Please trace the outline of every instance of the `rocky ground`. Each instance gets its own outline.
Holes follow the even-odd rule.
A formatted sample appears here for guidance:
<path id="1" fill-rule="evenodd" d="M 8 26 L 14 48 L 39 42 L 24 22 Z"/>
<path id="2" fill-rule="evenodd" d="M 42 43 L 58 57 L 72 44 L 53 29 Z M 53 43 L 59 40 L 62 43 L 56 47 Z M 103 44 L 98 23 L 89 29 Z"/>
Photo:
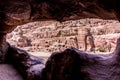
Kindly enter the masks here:
<path id="1" fill-rule="evenodd" d="M 14 45 L 24 49 L 31 53 L 34 53 L 34 55 L 45 57 L 43 56 L 49 56 L 51 52 L 60 51 L 64 50 L 65 48 L 72 47 L 79 48 L 77 49 L 83 50 L 85 49 L 84 38 L 87 33 L 86 30 L 89 29 L 90 29 L 90 33 L 92 34 L 95 46 L 95 53 L 100 53 L 113 52 L 115 48 L 117 38 L 120 36 L 120 24 L 118 21 L 114 20 L 93 19 L 92 19 L 87 18 L 87 19 L 74 20 L 66 21 L 61 23 L 54 21 L 46 21 L 30 23 L 23 25 L 17 27 L 13 32 L 8 34 L 7 39 L 7 41 Z M 87 41 L 87 47 L 88 47 L 86 51 L 90 51 L 91 46 L 90 42 L 90 38 L 88 36 Z"/>

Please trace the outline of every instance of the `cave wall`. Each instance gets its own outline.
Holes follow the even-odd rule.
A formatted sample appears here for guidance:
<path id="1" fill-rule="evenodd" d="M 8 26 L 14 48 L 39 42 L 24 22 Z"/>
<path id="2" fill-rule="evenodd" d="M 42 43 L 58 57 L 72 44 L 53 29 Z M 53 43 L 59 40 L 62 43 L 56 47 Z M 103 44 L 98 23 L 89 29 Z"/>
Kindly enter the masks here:
<path id="1" fill-rule="evenodd" d="M 14 65 L 19 71 L 23 69 L 23 73 L 29 74 L 25 76 L 25 80 L 39 80 L 38 76 L 34 75 L 39 73 L 39 72 L 33 69 L 31 70 L 32 67 L 34 67 L 34 63 L 33 65 L 32 62 L 35 63 L 42 64 L 42 62 L 35 59 L 32 56 L 25 52 L 13 47 L 10 47 L 7 43 L 5 38 L 6 34 L 12 31 L 17 25 L 21 25 L 30 22 L 41 20 L 47 20 L 51 19 L 61 21 L 73 19 L 92 17 L 97 18 L 110 19 L 114 19 L 118 18 L 119 21 L 120 19 L 120 15 L 119 17 L 120 9 L 120 1 L 118 0 L 58 0 L 8 0 L 0 0 L 0 44 L 1 54 L 6 56 L 6 54 L 11 53 L 15 53 L 15 55 L 11 54 L 11 55 L 6 57 L 2 56 L 2 58 L 8 58 L 8 62 L 12 57 L 12 63 L 10 60 L 10 63 Z M 116 55 L 109 58 L 100 57 L 86 54 L 86 53 L 77 50 L 73 48 L 65 50 L 64 52 L 60 53 L 55 53 L 51 56 L 46 65 L 46 68 L 44 68 L 42 73 L 43 74 L 39 74 L 43 76 L 42 78 L 40 77 L 42 80 L 118 80 L 120 79 L 119 74 L 120 74 L 119 69 L 119 46 L 118 44 L 118 49 L 115 50 Z M 94 67 L 100 71 L 95 71 L 91 65 L 92 63 Z M 25 71 L 28 71 L 32 72 L 34 72 L 30 74 Z M 2 59 L 1 62 L 2 63 L 6 60 Z M 32 78 L 27 77 L 29 76 L 32 77 L 30 75 L 33 75 Z M 16 60 L 18 60 L 18 63 L 16 63 L 15 59 Z M 20 65 L 22 65 L 23 66 L 19 69 Z M 21 56 L 25 57 L 23 60 Z M 58 63 L 62 61 L 64 62 L 62 63 Z M 97 76 L 101 76 L 99 77 L 97 79 Z M 19 65 L 16 66 L 16 64 L 19 64 Z M 40 73 L 41 73 L 41 69 L 40 68 Z M 116 69 L 118 70 L 116 72 L 115 68 Z M 117 17 L 114 16 L 116 15 Z M 27 63 L 28 65 L 25 64 Z M 106 69 L 105 71 L 103 70 Z"/>
<path id="2" fill-rule="evenodd" d="M 0 27 L 0 32 L 2 32 L 6 33 L 12 31 L 17 25 L 21 25 L 29 22 L 41 20 L 47 20 L 51 19 L 61 21 L 73 19 L 84 18 L 90 17 L 89 18 L 95 17 L 93 18 L 113 19 L 116 19 L 115 14 L 119 19 L 119 14 L 120 8 L 119 4 L 120 4 L 119 0 L 71 0 L 58 0 L 60 1 L 54 0 L 20 0 L 3 0 L 5 1 L 0 0 L 0 23 L 1 29 Z"/>
<path id="3" fill-rule="evenodd" d="M 54 0 L 19 0 L 3 0 L 5 1 L 0 0 L 0 34 L 3 36 L 7 35 L 5 34 L 11 32 L 17 25 L 21 25 L 29 22 L 38 21 L 53 19 L 51 20 L 57 20 L 61 22 L 62 21 L 73 19 L 88 18 L 88 17 L 90 18 L 94 17 L 92 18 L 112 19 L 118 19 L 119 21 L 119 16 L 120 8 L 119 4 L 120 4 L 119 0 L 71 0 L 58 0 L 60 1 Z M 2 37 L 1 40 L 4 45 L 5 37 Z"/>

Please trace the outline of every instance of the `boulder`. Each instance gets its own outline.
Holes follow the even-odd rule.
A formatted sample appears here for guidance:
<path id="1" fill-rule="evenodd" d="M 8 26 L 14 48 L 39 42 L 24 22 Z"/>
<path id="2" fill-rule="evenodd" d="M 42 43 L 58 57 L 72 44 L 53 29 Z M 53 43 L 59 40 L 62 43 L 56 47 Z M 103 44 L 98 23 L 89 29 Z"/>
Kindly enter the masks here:
<path id="1" fill-rule="evenodd" d="M 13 46 L 10 46 L 8 49 L 8 51 L 6 57 L 6 63 L 12 64 L 18 71 L 21 75 L 22 75 L 23 79 L 28 80 L 37 80 L 41 79 L 41 74 L 42 70 L 45 66 L 44 67 L 45 64 L 43 63 L 45 63 L 43 59 L 36 57 L 32 55 L 31 55 L 25 51 L 21 49 L 17 48 Z"/>
<path id="2" fill-rule="evenodd" d="M 42 76 L 42 80 L 119 80 L 120 78 L 119 73 L 120 75 L 119 69 L 120 71 L 119 62 L 119 50 L 120 43 L 118 43 L 118 45 L 114 53 L 109 55 L 101 55 L 89 54 L 82 51 L 78 50 L 74 48 L 69 48 L 61 52 L 57 52 L 53 53 L 49 59 L 48 60 L 44 69 L 43 68 Z M 120 38 L 119 41 L 117 42 L 120 42 Z"/>

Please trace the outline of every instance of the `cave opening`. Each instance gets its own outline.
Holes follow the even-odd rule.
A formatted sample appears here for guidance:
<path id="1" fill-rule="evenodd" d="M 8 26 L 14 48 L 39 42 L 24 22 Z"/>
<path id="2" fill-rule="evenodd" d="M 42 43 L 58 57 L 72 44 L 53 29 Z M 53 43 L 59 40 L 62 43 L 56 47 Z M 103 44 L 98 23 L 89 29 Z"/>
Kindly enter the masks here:
<path id="1" fill-rule="evenodd" d="M 4 1 L 0 0 L 0 27 L 1 25 L 0 32 L 0 59 L 0 63 L 6 63 L 12 65 L 21 75 L 25 80 L 119 80 L 120 78 L 119 73 L 120 75 L 120 63 L 119 65 L 120 59 L 119 57 L 120 53 L 120 40 L 119 36 L 120 30 L 119 31 L 120 24 L 118 21 L 110 20 L 102 20 L 105 19 L 116 19 L 120 21 L 120 8 L 118 0 L 88 0 L 62 0 L 56 1 L 58 0 L 50 1 L 46 0 L 42 1 L 34 0 L 6 0 Z M 43 20 L 57 20 L 60 22 L 49 21 L 43 22 L 34 22 L 36 21 L 41 21 Z M 18 26 L 14 31 L 6 36 L 6 34 L 12 31 L 17 25 Z M 94 55 L 99 53 L 105 53 L 105 55 Z M 106 55 L 108 53 L 113 53 L 113 55 Z M 117 44 L 116 50 L 115 48 L 115 44 Z M 7 37 L 7 41 L 10 43 L 5 42 Z M 79 20 L 72 20 L 74 19 L 81 19 Z M 29 22 L 33 22 L 35 23 L 27 23 Z M 25 23 L 29 24 L 23 25 Z M 93 19 L 98 18 L 100 19 Z M 94 54 L 87 54 L 92 53 Z M 41 59 L 44 58 L 45 60 Z"/>
<path id="2" fill-rule="evenodd" d="M 74 47 L 80 50 L 95 54 L 108 54 L 113 52 L 115 48 L 116 44 L 117 38 L 119 38 L 120 30 L 117 28 L 120 27 L 120 23 L 118 21 L 114 20 L 107 20 L 91 18 L 87 18 L 85 19 L 73 20 L 65 21 L 61 23 L 56 21 L 50 20 L 52 21 L 43 21 L 33 22 L 22 25 L 17 26 L 11 33 L 7 34 L 7 40 L 10 44 L 23 49 L 24 50 L 25 50 L 33 55 L 46 59 L 50 56 L 52 52 L 57 52 L 65 50 L 67 48 Z"/>

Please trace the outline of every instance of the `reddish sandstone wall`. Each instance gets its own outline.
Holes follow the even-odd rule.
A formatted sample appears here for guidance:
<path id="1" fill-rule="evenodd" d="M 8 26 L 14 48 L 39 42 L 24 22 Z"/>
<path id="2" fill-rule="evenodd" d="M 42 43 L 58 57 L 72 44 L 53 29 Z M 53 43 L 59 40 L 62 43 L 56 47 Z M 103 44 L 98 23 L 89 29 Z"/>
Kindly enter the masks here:
<path id="1" fill-rule="evenodd" d="M 112 46 L 111 49 L 111 51 L 113 51 L 115 47 L 116 40 L 119 36 L 120 31 L 119 26 L 120 28 L 120 23 L 117 21 L 111 20 L 93 19 L 83 19 L 79 20 L 73 21 L 68 21 L 61 23 L 53 21 L 49 21 L 39 22 L 31 23 L 21 26 L 20 26 L 13 31 L 13 32 L 9 34 L 8 39 L 9 37 L 8 41 L 9 41 L 15 45 L 17 45 L 24 48 L 25 49 L 31 52 L 31 51 L 44 52 L 51 52 L 64 50 L 66 48 L 70 47 L 74 47 L 79 49 L 84 50 L 84 45 L 85 47 L 84 40 L 85 36 L 87 33 L 86 29 L 89 28 L 90 28 L 90 31 L 94 38 L 95 50 L 98 51 L 99 46 L 104 47 L 106 52 L 107 51 L 108 51 L 107 47 L 110 45 Z M 88 47 L 87 51 L 90 51 L 90 47 L 91 47 L 89 40 L 90 39 L 87 39 L 87 43 Z M 21 33 L 21 37 L 20 35 Z M 28 42 L 29 41 L 31 42 Z"/>

